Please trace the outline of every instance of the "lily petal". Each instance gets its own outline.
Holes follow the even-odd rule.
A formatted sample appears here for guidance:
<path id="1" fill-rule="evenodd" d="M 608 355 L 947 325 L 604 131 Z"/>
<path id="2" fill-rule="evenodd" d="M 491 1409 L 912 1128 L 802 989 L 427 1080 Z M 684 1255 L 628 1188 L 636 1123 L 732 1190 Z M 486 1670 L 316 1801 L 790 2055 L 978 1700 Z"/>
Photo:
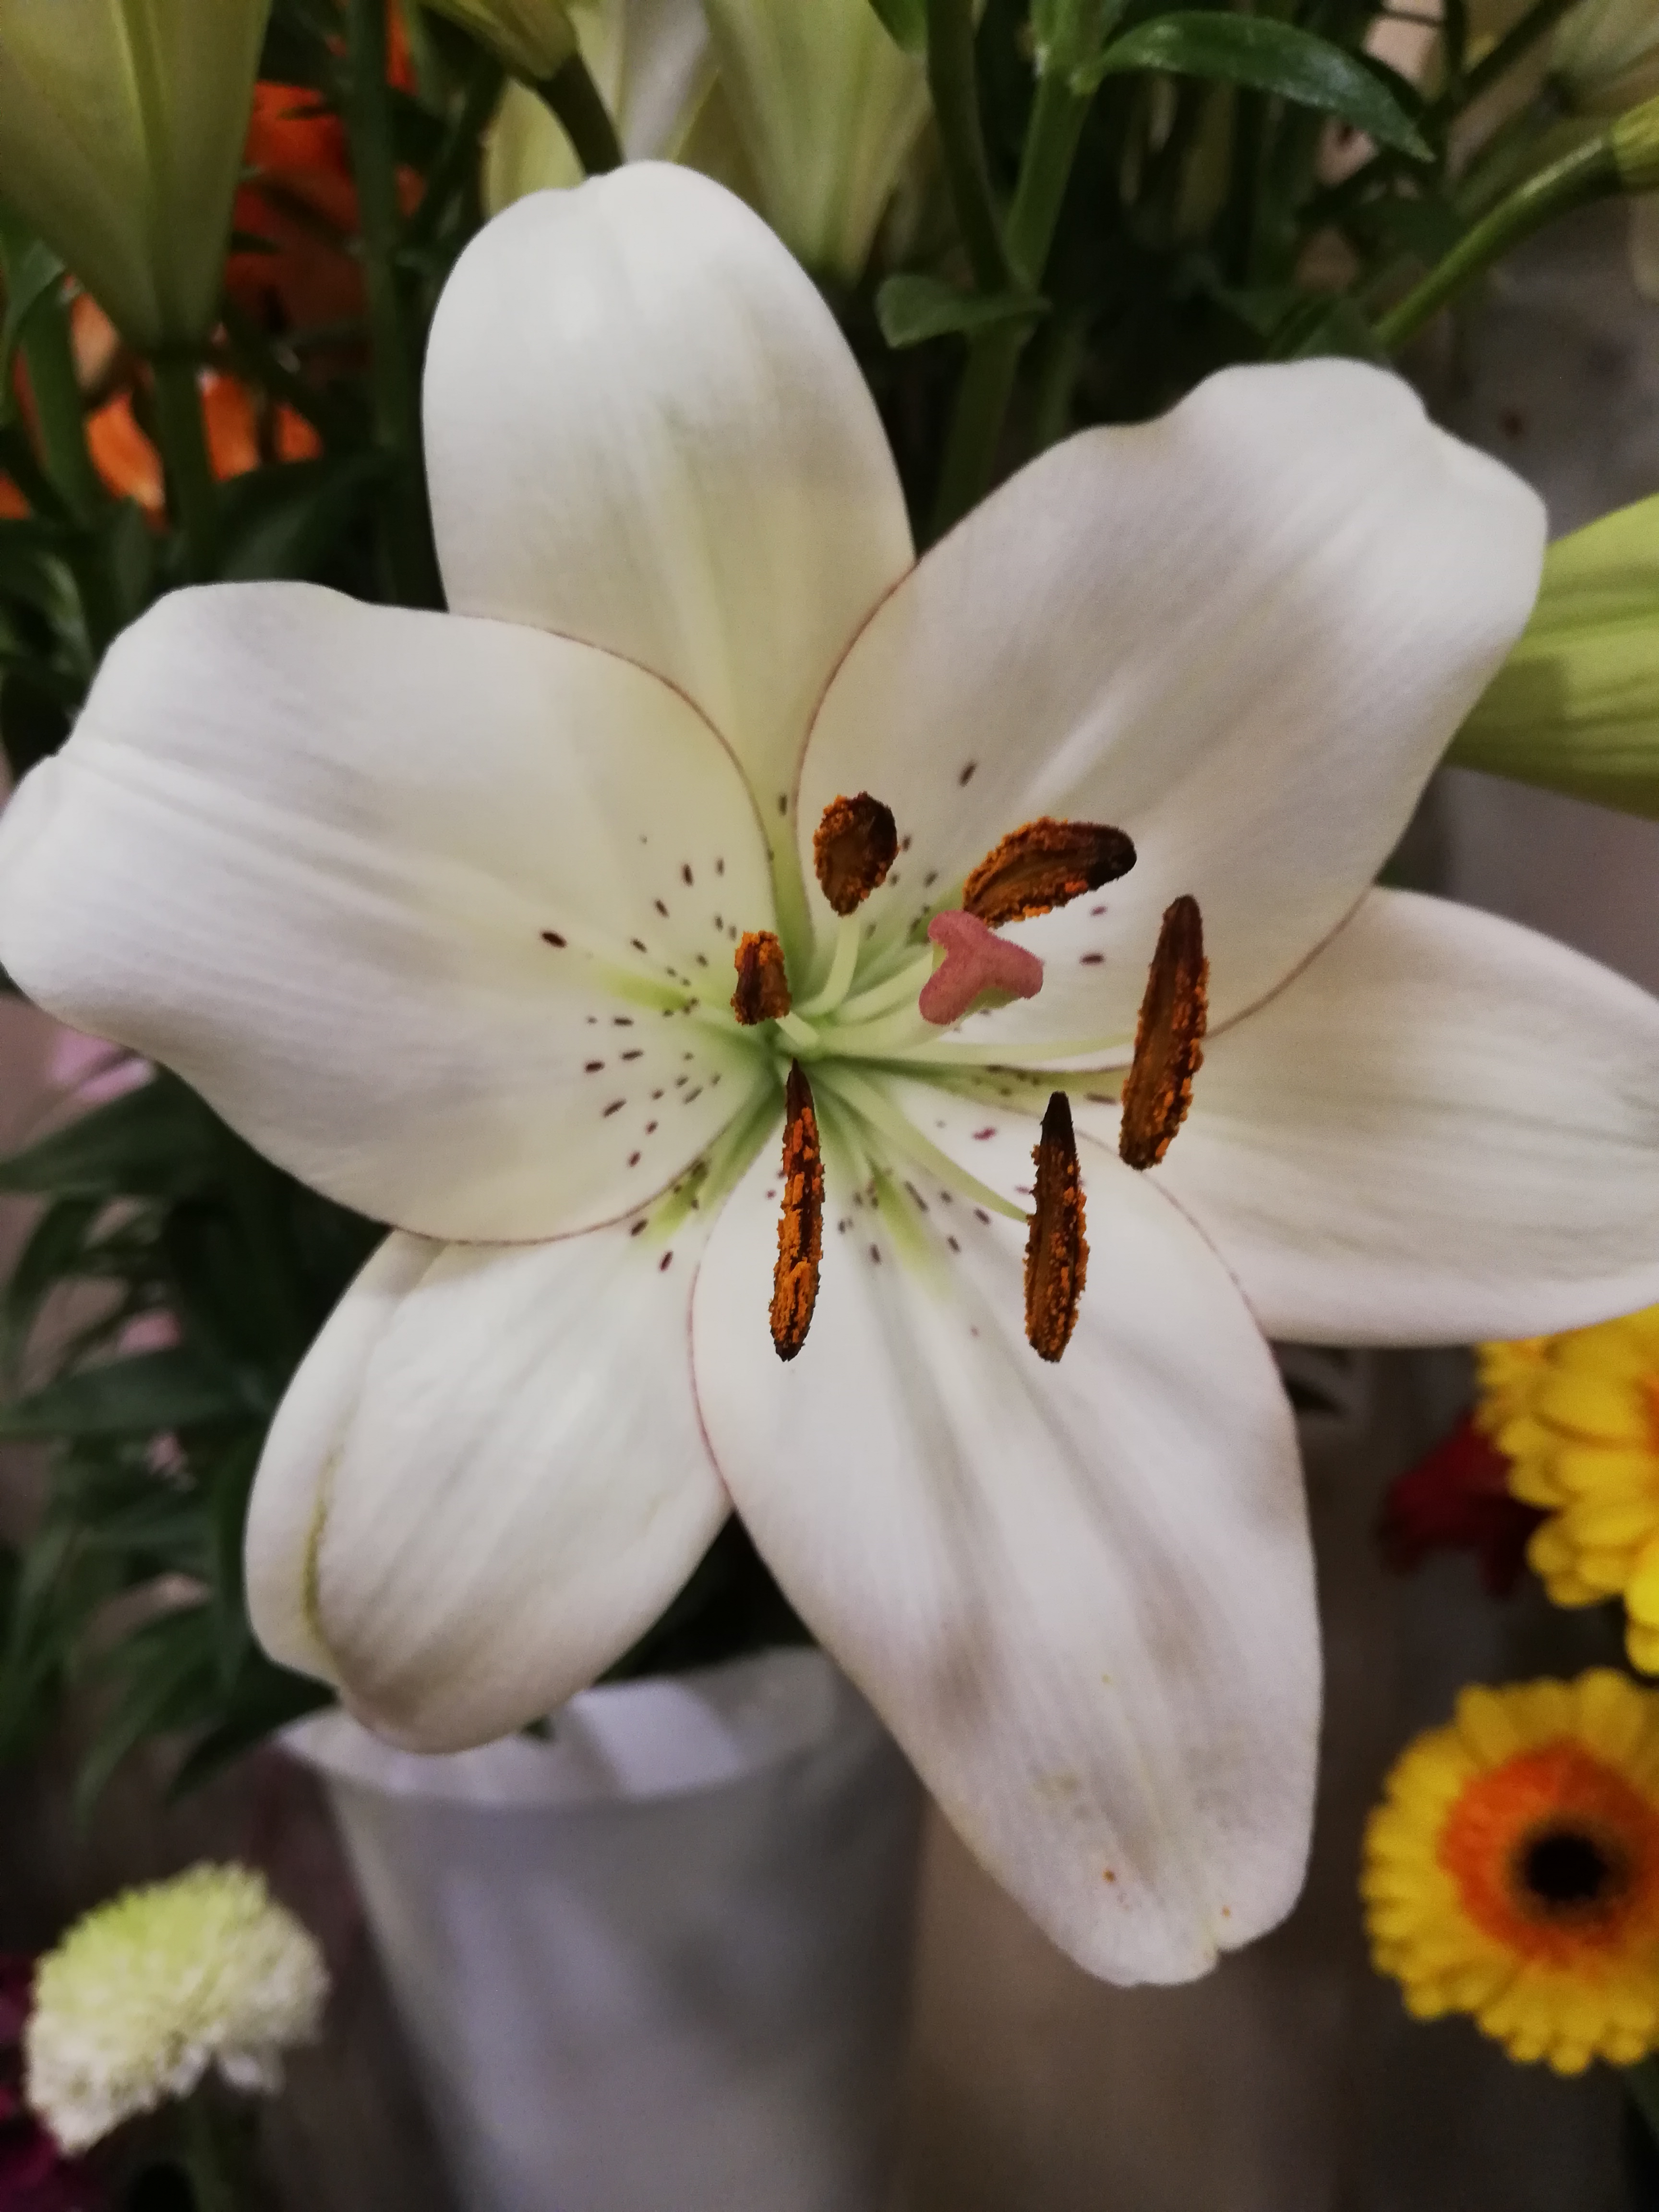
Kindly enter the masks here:
<path id="1" fill-rule="evenodd" d="M 1576 1328 L 1659 1301 L 1659 1001 L 1593 962 L 1517 925 L 1456 904 L 1401 892 L 1375 891 L 1310 966 L 1270 1002 L 1207 1043 L 1190 1115 L 1152 1177 L 1189 1213 L 1225 1260 L 1267 1333 L 1305 1342 L 1418 1344 L 1516 1338 Z M 1079 1100 L 1078 1128 L 1115 1146 L 1115 1110 Z"/>
<path id="2" fill-rule="evenodd" d="M 248 1601 L 256 1631 L 275 1657 L 337 1682 L 352 1709 L 382 1735 L 422 1751 L 460 1748 L 501 1735 L 550 1710 L 600 1674 L 655 1618 L 691 1571 L 730 1509 L 699 1431 L 688 1358 L 689 1299 L 703 1230 L 687 1227 L 667 1246 L 621 1225 L 533 1248 L 456 1248 L 395 1235 L 376 1255 L 318 1339 L 278 1412 L 256 1480 L 247 1534 Z"/>
<path id="3" fill-rule="evenodd" d="M 773 915 L 765 849 L 741 775 L 705 723 L 663 684 L 609 654 L 522 628 L 373 607 L 305 586 L 222 587 L 172 594 L 114 644 L 70 744 L 26 779 L 0 824 L 0 960 L 48 1012 L 175 1067 L 262 1151 L 331 1197 L 423 1234 L 492 1240 L 533 1239 L 617 1216 L 672 1182 L 732 1115 L 751 1065 L 731 1035 L 649 1001 L 729 992 L 732 936 Z"/>
<path id="4" fill-rule="evenodd" d="M 805 758 L 797 831 L 804 842 L 835 793 L 869 788 L 889 805 L 912 847 L 868 906 L 875 942 L 915 933 L 933 905 L 954 903 L 963 876 L 1012 828 L 1043 815 L 1114 823 L 1134 838 L 1138 865 L 1109 890 L 1008 931 L 1046 964 L 1043 992 L 975 1022 L 975 1050 L 1099 1066 L 1126 1056 L 1163 910 L 1183 892 L 1199 900 L 1212 963 L 1212 1018 L 1226 1020 L 1285 980 L 1351 909 L 1395 840 L 1444 744 L 1523 625 L 1539 582 L 1543 509 L 1517 478 L 1432 428 L 1403 382 L 1358 363 L 1327 360 L 1217 374 L 1160 422 L 1082 433 L 1027 468 L 940 543 L 880 608 L 836 674 Z M 826 933 L 833 920 L 815 896 L 811 909 Z"/>
<path id="5" fill-rule="evenodd" d="M 805 1346 L 787 1366 L 775 1359 L 765 1332 L 780 1182 L 775 1163 L 760 1161 L 719 1218 L 692 1309 L 696 1390 L 709 1443 L 738 1510 L 793 1604 L 876 1706 L 969 1847 L 1053 1938 L 1089 1970 L 1121 1982 L 1187 1979 L 1284 1915 L 1301 1881 L 1310 1819 L 1320 1674 L 1312 1576 L 1293 1425 L 1267 1347 L 1224 1270 L 1196 1232 L 1145 1180 L 1110 1163 L 1089 1176 L 1093 1261 L 1074 1337 L 1059 1365 L 1041 1361 L 1021 1336 L 1023 1230 L 917 1178 L 915 1193 L 869 1185 L 841 1158 L 834 1105 L 819 1101 L 830 1170 L 821 1286 Z"/>
<path id="6" fill-rule="evenodd" d="M 568 191 L 525 198 L 486 228 L 458 263 L 434 319 L 426 372 L 427 445 L 440 557 L 452 606 L 578 636 L 639 662 L 684 691 L 723 732 L 749 775 L 769 825 L 781 824 L 807 723 L 833 666 L 864 617 L 913 560 L 903 498 L 873 402 L 827 307 L 787 249 L 740 201 L 693 172 L 642 162 Z"/>

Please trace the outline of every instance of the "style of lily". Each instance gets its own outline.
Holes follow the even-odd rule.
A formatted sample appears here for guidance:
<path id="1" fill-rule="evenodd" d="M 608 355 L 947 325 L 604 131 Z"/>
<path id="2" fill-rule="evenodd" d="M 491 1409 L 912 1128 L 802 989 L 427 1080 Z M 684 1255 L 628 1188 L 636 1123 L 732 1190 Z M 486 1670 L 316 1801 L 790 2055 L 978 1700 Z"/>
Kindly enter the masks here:
<path id="1" fill-rule="evenodd" d="M 593 1680 L 662 1609 L 735 1509 L 804 1619 L 880 1711 L 967 1842 L 1057 1942 L 1120 1981 L 1188 1978 L 1285 1913 L 1302 1879 L 1320 1705 L 1313 1579 L 1292 1421 L 1263 1333 L 1345 1342 L 1471 1340 L 1552 1330 L 1659 1298 L 1659 1007 L 1631 985 L 1504 921 L 1370 885 L 1441 750 L 1528 617 L 1543 523 L 1527 489 L 1431 427 L 1403 383 L 1346 361 L 1228 371 L 1151 426 L 1085 431 L 1031 464 L 921 560 L 869 393 L 815 287 L 751 212 L 695 173 L 644 163 L 511 209 L 463 255 L 434 320 L 426 380 L 428 454 L 449 615 L 373 607 L 300 585 L 178 592 L 116 642 L 68 747 L 26 780 L 0 827 L 0 961 L 49 1011 L 174 1066 L 274 1160 L 395 1227 L 304 1363 L 269 1437 L 247 1534 L 250 1605 L 262 1640 L 400 1742 L 439 1750 L 501 1735 Z"/>

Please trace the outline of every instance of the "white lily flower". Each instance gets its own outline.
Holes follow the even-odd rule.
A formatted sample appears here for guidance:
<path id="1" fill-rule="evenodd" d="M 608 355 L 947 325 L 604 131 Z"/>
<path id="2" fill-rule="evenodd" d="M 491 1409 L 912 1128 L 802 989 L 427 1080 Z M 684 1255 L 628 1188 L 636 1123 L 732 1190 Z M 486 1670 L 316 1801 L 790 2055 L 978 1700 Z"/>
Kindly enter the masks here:
<path id="1" fill-rule="evenodd" d="M 270 1436 L 249 1524 L 249 1600 L 263 1640 L 403 1743 L 441 1749 L 502 1734 L 593 1680 L 663 1607 L 734 1505 L 799 1613 L 878 1707 L 971 1848 L 1076 1959 L 1118 1980 L 1182 1978 L 1280 1917 L 1301 1881 L 1319 1711 L 1314 1592 L 1291 1419 L 1261 1332 L 1397 1342 L 1553 1330 L 1659 1297 L 1659 1008 L 1633 988 L 1510 924 L 1370 885 L 1439 754 L 1526 619 L 1538 580 L 1543 520 L 1530 491 L 1430 426 L 1403 383 L 1340 360 L 1226 372 L 1152 426 L 1089 431 L 1046 453 L 920 561 L 870 396 L 818 293 L 765 226 L 705 179 L 641 164 L 514 208 L 467 250 L 439 307 L 428 360 L 428 451 L 450 616 L 373 607 L 299 585 L 179 592 L 116 642 L 69 746 L 25 781 L 0 829 L 0 961 L 50 1011 L 174 1066 L 255 1143 L 313 1185 L 397 1226 L 305 1362 Z M 1123 862 L 1120 830 L 1139 858 L 1110 890 L 1068 897 L 1054 842 Z M 1050 1121 L 1030 1317 L 1022 1276 L 1039 1119 Z M 1075 1104 L 1092 1264 L 1085 1261 L 1058 1091 Z M 1179 1127 L 1203 1004 L 1200 922 L 1213 1029 Z M 896 821 L 895 865 L 862 905 L 886 809 Z M 1157 947 L 1164 1005 L 1134 1048 L 1142 988 Z M 965 1012 L 975 980 L 1037 994 Z M 1129 1155 L 1119 1158 L 1118 1095 L 1132 1061 Z"/>
<path id="2" fill-rule="evenodd" d="M 225 250 L 270 0 L 0 0 L 0 192 L 66 262 L 131 342 L 146 349 L 201 340 L 216 320 Z"/>

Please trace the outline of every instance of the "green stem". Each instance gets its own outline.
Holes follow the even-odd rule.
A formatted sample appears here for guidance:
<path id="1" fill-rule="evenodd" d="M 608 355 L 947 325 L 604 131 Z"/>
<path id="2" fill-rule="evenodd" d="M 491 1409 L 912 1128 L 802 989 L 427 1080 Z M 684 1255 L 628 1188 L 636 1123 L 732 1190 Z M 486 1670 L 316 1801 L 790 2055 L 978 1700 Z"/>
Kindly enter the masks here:
<path id="1" fill-rule="evenodd" d="M 383 556 L 394 597 L 414 607 L 441 603 L 422 471 L 419 414 L 412 350 L 406 331 L 396 264 L 400 222 L 387 85 L 386 0 L 345 0 L 349 85 L 345 110 L 357 195 L 371 348 L 371 386 L 376 443 L 391 463 L 383 517 Z"/>
<path id="2" fill-rule="evenodd" d="M 1646 2124 L 1656 2148 L 1659 2149 L 1659 2058 L 1650 2056 L 1621 2070 L 1625 2089 Z"/>
<path id="3" fill-rule="evenodd" d="M 81 602 L 89 648 L 95 663 L 121 624 L 105 547 L 94 528 L 107 503 L 91 456 L 86 434 L 84 406 L 75 366 L 69 321 L 58 287 L 54 285 L 36 301 L 25 319 L 18 344 L 27 367 L 34 412 L 34 425 L 47 479 L 74 518 L 88 530 L 67 554 Z M 9 278 L 15 270 L 15 237 L 8 224 L 0 234 Z"/>
<path id="4" fill-rule="evenodd" d="M 480 52 L 458 111 L 428 176 L 421 201 L 408 226 L 407 244 L 412 252 L 428 245 L 436 235 L 457 197 L 477 168 L 480 138 L 500 98 L 504 74 L 493 58 Z"/>
<path id="5" fill-rule="evenodd" d="M 982 293 L 994 294 L 1010 288 L 1012 275 L 992 191 L 980 116 L 975 60 L 974 0 L 927 0 L 927 70 L 929 86 L 952 205 L 977 287 Z"/>
<path id="6" fill-rule="evenodd" d="M 220 503 L 205 429 L 197 362 L 193 356 L 169 352 L 151 356 L 155 417 L 165 471 L 171 519 L 184 539 L 186 571 L 192 581 L 207 581 L 218 573 L 221 551 Z"/>
<path id="7" fill-rule="evenodd" d="M 1075 93 L 1060 72 L 1040 77 L 1023 156 L 1019 178 L 1006 227 L 1007 252 L 1018 279 L 1034 290 L 1041 282 L 1092 95 Z"/>
<path id="8" fill-rule="evenodd" d="M 80 520 L 92 521 L 103 504 L 103 495 L 87 442 L 83 407 L 75 368 L 68 322 L 55 289 L 36 302 L 25 321 L 19 345 L 27 370 L 41 451 L 47 475 Z"/>
<path id="9" fill-rule="evenodd" d="M 182 2109 L 183 2133 L 183 2162 L 189 2179 L 197 2212 L 237 2212 L 237 2194 L 231 2181 L 216 2114 L 210 2101 L 210 2092 L 205 2085 L 185 2100 Z"/>
<path id="10" fill-rule="evenodd" d="M 972 339 L 952 417 L 935 510 L 933 536 L 940 535 L 979 501 L 990 483 L 1022 351 L 1031 332 L 1029 323 L 995 326 Z M 1043 274 L 1091 96 L 1074 93 L 1059 71 L 1039 77 L 1017 187 L 1005 232 L 1007 256 L 1016 283 L 1035 290 Z"/>
<path id="11" fill-rule="evenodd" d="M 1477 64 L 1465 73 L 1461 81 L 1448 88 L 1448 94 L 1455 94 L 1455 100 L 1445 95 L 1437 105 L 1437 112 L 1452 113 L 1462 112 L 1499 82 L 1508 70 L 1564 17 L 1577 0 L 1535 0 L 1535 4 L 1504 34 Z"/>
<path id="12" fill-rule="evenodd" d="M 258 385 L 271 397 L 291 407 L 326 440 L 341 435 L 343 428 L 337 411 L 326 396 L 282 359 L 280 353 L 258 323 L 227 298 L 222 306 L 222 315 L 230 365 L 243 380 Z"/>
<path id="13" fill-rule="evenodd" d="M 1430 274 L 1374 327 L 1378 343 L 1387 351 L 1396 351 L 1447 302 L 1503 255 L 1550 222 L 1582 205 L 1620 191 L 1622 183 L 1610 141 L 1604 136 L 1595 138 L 1529 179 L 1474 225 Z"/>
<path id="14" fill-rule="evenodd" d="M 536 88 L 562 125 L 587 175 L 603 174 L 623 166 L 625 155 L 613 121 L 603 97 L 580 52 L 573 52 L 565 64 Z"/>
<path id="15" fill-rule="evenodd" d="M 1053 317 L 1043 333 L 1034 362 L 1030 418 L 1030 444 L 1032 453 L 1042 453 L 1066 435 L 1070 428 L 1073 395 L 1086 353 L 1088 330 L 1087 315 L 1079 309 Z"/>

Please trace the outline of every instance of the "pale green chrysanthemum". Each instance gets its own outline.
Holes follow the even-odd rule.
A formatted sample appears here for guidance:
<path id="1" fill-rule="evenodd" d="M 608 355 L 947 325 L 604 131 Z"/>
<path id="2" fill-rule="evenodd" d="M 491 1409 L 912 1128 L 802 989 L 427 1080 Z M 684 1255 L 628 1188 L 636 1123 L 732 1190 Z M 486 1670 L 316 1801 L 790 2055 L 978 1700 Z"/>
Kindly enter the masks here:
<path id="1" fill-rule="evenodd" d="M 25 2040 L 27 2100 L 69 2154 L 82 2152 L 128 2118 L 192 2091 L 212 2065 L 237 2088 L 272 2093 L 281 2086 L 283 2049 L 315 2037 L 327 1993 L 327 1973 L 317 1943 L 295 1916 L 270 1898 L 263 1876 L 244 1866 L 203 1864 L 171 1881 L 129 1891 L 84 1917 L 40 1966 Z"/>

